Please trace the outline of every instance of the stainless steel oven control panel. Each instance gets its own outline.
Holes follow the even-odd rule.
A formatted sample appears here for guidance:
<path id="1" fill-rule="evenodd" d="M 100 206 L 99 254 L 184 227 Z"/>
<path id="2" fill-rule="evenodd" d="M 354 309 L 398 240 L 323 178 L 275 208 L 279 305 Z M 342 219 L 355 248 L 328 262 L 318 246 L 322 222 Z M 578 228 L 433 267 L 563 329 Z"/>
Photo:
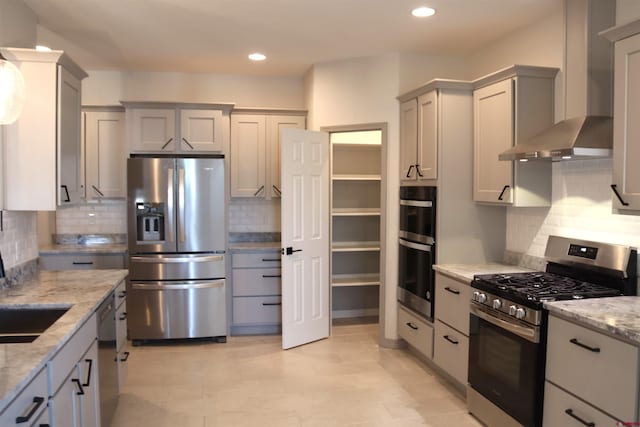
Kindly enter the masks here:
<path id="1" fill-rule="evenodd" d="M 472 302 L 505 314 L 514 318 L 533 325 L 541 325 L 542 311 L 521 306 L 507 299 L 496 296 L 488 292 L 481 290 L 475 290 L 472 294 Z"/>

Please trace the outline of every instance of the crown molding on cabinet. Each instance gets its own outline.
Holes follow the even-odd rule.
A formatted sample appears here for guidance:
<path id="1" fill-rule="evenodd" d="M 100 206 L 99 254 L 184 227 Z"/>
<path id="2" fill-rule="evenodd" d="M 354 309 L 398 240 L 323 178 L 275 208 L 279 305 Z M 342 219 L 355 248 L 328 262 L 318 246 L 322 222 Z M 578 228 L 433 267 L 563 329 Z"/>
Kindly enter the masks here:
<path id="1" fill-rule="evenodd" d="M 555 78 L 556 74 L 560 71 L 558 68 L 538 66 L 517 65 L 513 65 L 477 79 L 473 81 L 473 89 L 475 90 L 492 84 L 509 78 L 519 77 Z"/>
<path id="2" fill-rule="evenodd" d="M 119 101 L 126 108 L 144 108 L 151 109 L 155 108 L 164 109 L 170 108 L 185 109 L 210 109 L 221 110 L 225 113 L 230 113 L 233 109 L 235 105 L 234 103 L 194 103 L 154 101 Z"/>
<path id="3" fill-rule="evenodd" d="M 599 35 L 607 39 L 612 42 L 615 42 L 634 35 L 640 33 L 640 19 L 633 21 L 620 25 L 616 26 L 600 32 Z"/>
<path id="4" fill-rule="evenodd" d="M 248 114 L 271 115 L 282 115 L 301 116 L 305 116 L 309 113 L 307 110 L 295 109 L 280 108 L 260 107 L 236 107 L 232 109 L 232 113 L 236 114 Z"/>
<path id="5" fill-rule="evenodd" d="M 419 87 L 397 97 L 400 102 L 404 102 L 417 97 L 418 96 L 435 89 L 462 90 L 471 90 L 473 86 L 472 82 L 468 81 L 445 79 L 434 79 Z"/>

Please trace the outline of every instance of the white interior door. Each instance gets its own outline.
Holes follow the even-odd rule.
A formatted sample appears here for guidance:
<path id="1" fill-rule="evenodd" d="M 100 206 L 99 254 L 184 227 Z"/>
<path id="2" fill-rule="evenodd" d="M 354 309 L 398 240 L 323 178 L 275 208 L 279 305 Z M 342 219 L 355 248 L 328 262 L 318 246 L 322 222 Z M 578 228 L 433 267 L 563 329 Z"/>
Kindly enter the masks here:
<path id="1" fill-rule="evenodd" d="M 283 350 L 328 337 L 330 328 L 329 233 L 329 140 L 327 133 L 288 128 L 282 130 L 282 176 L 282 198 L 281 202 L 282 220 L 282 244 L 285 249 L 282 258 L 282 338 Z"/>

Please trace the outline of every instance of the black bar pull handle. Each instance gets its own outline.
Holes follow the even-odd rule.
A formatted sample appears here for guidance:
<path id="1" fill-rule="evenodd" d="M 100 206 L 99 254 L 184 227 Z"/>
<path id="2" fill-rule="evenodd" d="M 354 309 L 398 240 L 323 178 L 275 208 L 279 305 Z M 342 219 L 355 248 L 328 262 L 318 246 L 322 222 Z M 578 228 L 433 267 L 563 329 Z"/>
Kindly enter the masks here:
<path id="1" fill-rule="evenodd" d="M 119 360 L 122 362 L 126 362 L 128 360 L 130 353 L 129 351 L 125 351 L 124 353 L 124 357 Z"/>
<path id="2" fill-rule="evenodd" d="M 75 394 L 80 395 L 85 395 L 84 390 L 81 383 L 79 379 L 72 379 L 71 381 L 75 383 L 76 384 L 79 391 Z"/>
<path id="3" fill-rule="evenodd" d="M 411 171 L 414 167 L 414 165 L 410 165 L 410 166 L 407 172 L 406 177 L 407 178 L 411 178 Z"/>
<path id="4" fill-rule="evenodd" d="M 171 141 L 173 141 L 173 137 L 171 137 L 161 148 L 161 150 L 163 150 L 168 146 Z"/>
<path id="5" fill-rule="evenodd" d="M 103 193 L 94 185 L 91 186 L 93 189 L 99 196 L 104 197 L 104 193 Z"/>
<path id="6" fill-rule="evenodd" d="M 66 185 L 61 185 L 60 187 L 64 190 L 65 194 L 65 200 L 64 198 L 63 202 L 71 202 L 71 201 L 68 190 L 68 186 Z"/>
<path id="7" fill-rule="evenodd" d="M 291 247 L 287 247 L 282 249 L 282 253 L 285 255 L 291 255 L 295 252 L 300 252 L 303 250 L 301 249 L 294 249 Z"/>
<path id="8" fill-rule="evenodd" d="M 576 338 L 572 338 L 569 342 L 580 347 L 588 350 L 595 353 L 599 353 L 601 350 L 600 348 L 596 347 L 592 347 L 585 344 L 579 342 Z"/>
<path id="9" fill-rule="evenodd" d="M 32 402 L 22 415 L 16 417 L 16 424 L 28 422 L 31 418 L 37 411 L 44 401 L 44 397 L 34 397 Z"/>
<path id="10" fill-rule="evenodd" d="M 498 195 L 498 200 L 503 200 L 503 197 L 506 190 L 510 188 L 510 185 L 505 185 L 502 190 L 499 196 Z"/>
<path id="11" fill-rule="evenodd" d="M 281 302 L 273 303 L 267 303 L 263 302 L 262 305 L 265 306 L 277 306 L 281 305 Z"/>
<path id="12" fill-rule="evenodd" d="M 187 144 L 190 149 L 192 150 L 194 149 L 193 145 L 191 145 L 187 139 L 183 137 L 182 136 L 182 141 Z"/>
<path id="13" fill-rule="evenodd" d="M 281 195 L 282 193 L 280 189 L 275 185 L 272 185 L 272 187 L 278 194 L 276 195 Z"/>
<path id="14" fill-rule="evenodd" d="M 125 289 L 124 291 L 122 291 L 118 294 L 118 298 L 125 298 L 127 293 Z"/>
<path id="15" fill-rule="evenodd" d="M 90 262 L 73 261 L 72 264 L 75 265 L 93 265 L 93 262 L 89 261 Z"/>
<path id="16" fill-rule="evenodd" d="M 259 193 L 260 194 L 264 188 L 264 185 L 263 185 L 254 193 L 254 197 L 257 197 Z"/>
<path id="17" fill-rule="evenodd" d="M 455 345 L 459 344 L 459 341 L 451 338 L 450 337 L 449 335 L 446 335 L 442 337 L 444 338 L 444 339 Z"/>
<path id="18" fill-rule="evenodd" d="M 617 189 L 617 185 L 613 184 L 610 186 L 620 203 L 624 206 L 629 206 L 629 203 L 624 201 L 619 193 Z"/>
<path id="19" fill-rule="evenodd" d="M 262 278 L 281 278 L 281 275 L 262 275 Z"/>
<path id="20" fill-rule="evenodd" d="M 417 164 L 414 166 L 416 167 L 416 171 L 419 177 L 423 177 L 424 176 L 421 171 L 420 166 L 421 165 Z"/>
<path id="21" fill-rule="evenodd" d="M 123 321 L 127 319 L 127 314 L 125 311 L 121 316 L 120 314 L 119 320 Z"/>
<path id="22" fill-rule="evenodd" d="M 443 288 L 447 291 L 453 294 L 458 295 L 460 294 L 460 291 L 453 289 L 447 286 L 447 287 Z"/>
<path id="23" fill-rule="evenodd" d="M 410 328 L 414 330 L 418 330 L 419 328 L 412 323 L 411 322 L 407 322 L 406 325 L 410 327 Z"/>
<path id="24" fill-rule="evenodd" d="M 84 387 L 86 387 L 90 386 L 92 369 L 93 361 L 92 359 L 85 359 L 85 362 L 89 364 L 88 368 L 87 379 L 85 383 L 81 385 Z"/>
<path id="25" fill-rule="evenodd" d="M 588 422 L 584 420 L 576 415 L 574 413 L 572 409 L 566 409 L 565 412 L 568 415 L 578 421 L 584 425 L 588 427 L 594 427 L 597 425 L 593 422 Z"/>
<path id="26" fill-rule="evenodd" d="M 280 258 L 274 259 L 264 259 L 264 258 L 260 261 L 265 262 L 280 262 L 281 260 Z"/>

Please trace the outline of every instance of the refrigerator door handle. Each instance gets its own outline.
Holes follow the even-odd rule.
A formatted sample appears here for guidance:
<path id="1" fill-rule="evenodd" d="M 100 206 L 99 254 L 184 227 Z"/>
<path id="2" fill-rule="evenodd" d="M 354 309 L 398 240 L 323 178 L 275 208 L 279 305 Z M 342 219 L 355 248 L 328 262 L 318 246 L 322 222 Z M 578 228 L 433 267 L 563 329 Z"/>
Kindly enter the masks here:
<path id="1" fill-rule="evenodd" d="M 159 257 L 155 257 L 133 256 L 130 258 L 131 262 L 142 263 L 166 264 L 177 263 L 209 262 L 217 262 L 225 260 L 223 255 L 208 255 L 206 256 L 195 256 L 191 257 L 187 256 L 181 256 L 171 257 L 167 256 Z"/>
<path id="2" fill-rule="evenodd" d="M 135 282 L 130 283 L 133 290 L 152 291 L 163 290 L 161 291 L 196 289 L 217 288 L 224 287 L 225 283 L 224 278 L 219 280 L 207 281 L 196 281 L 174 282 L 169 283 L 165 282 L 147 282 L 145 283 Z"/>
<path id="3" fill-rule="evenodd" d="M 168 168 L 167 185 L 167 214 L 165 218 L 165 228 L 168 232 L 168 242 L 174 242 L 174 225 L 172 220 L 174 217 L 174 168 Z"/>
<path id="4" fill-rule="evenodd" d="M 178 217 L 179 225 L 179 235 L 178 237 L 180 242 L 185 242 L 185 222 L 186 218 L 185 211 L 185 170 L 181 166 L 178 170 L 178 205 L 179 219 Z"/>

